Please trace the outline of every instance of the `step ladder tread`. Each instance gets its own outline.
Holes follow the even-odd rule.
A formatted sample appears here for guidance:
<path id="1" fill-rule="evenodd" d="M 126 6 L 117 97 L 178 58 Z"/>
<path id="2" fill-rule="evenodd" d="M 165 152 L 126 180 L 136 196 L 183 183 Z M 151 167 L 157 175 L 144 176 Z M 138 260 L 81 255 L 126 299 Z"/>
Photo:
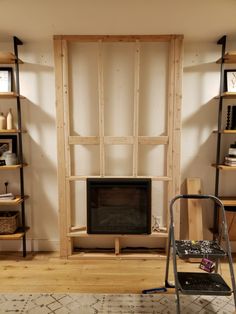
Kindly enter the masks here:
<path id="1" fill-rule="evenodd" d="M 224 280 L 219 274 L 215 273 L 188 272 L 177 272 L 177 275 L 180 289 L 183 294 L 200 295 L 216 295 L 227 296 L 232 294 L 232 290 L 230 288 Z"/>
<path id="2" fill-rule="evenodd" d="M 208 257 L 216 257 L 214 258 L 224 257 L 227 255 L 223 248 L 215 241 L 207 240 L 193 241 L 195 240 L 176 240 L 175 243 L 176 251 L 177 255 L 181 258 L 191 258 L 189 257 L 199 258 L 207 256 Z"/>

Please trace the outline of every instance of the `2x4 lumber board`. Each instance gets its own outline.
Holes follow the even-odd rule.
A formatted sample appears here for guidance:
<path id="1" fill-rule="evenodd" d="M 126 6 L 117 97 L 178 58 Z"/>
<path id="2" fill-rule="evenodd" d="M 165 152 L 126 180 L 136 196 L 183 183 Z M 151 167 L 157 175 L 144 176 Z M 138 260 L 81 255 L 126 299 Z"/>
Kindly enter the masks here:
<path id="1" fill-rule="evenodd" d="M 57 40 L 62 40 L 80 42 L 95 42 L 99 41 L 108 42 L 136 42 L 137 40 L 141 42 L 167 42 L 175 38 L 183 38 L 183 35 L 175 34 L 168 34 L 166 35 L 54 35 L 54 39 Z"/>
<path id="2" fill-rule="evenodd" d="M 180 158 L 181 136 L 181 114 L 182 92 L 182 74 L 183 68 L 182 64 L 183 60 L 182 61 L 183 49 L 183 42 L 182 38 L 175 38 L 174 41 L 175 56 L 174 61 L 175 80 L 174 97 L 174 106 L 173 137 L 173 155 L 174 159 L 173 166 L 173 185 L 174 191 L 173 189 L 175 195 L 180 194 Z M 176 240 L 180 235 L 180 205 L 176 210 L 175 230 L 176 234 Z"/>
<path id="3" fill-rule="evenodd" d="M 69 72 L 68 65 L 69 67 L 68 60 L 68 43 L 64 40 L 62 40 L 62 51 L 63 59 L 62 57 L 63 67 L 63 88 L 64 120 L 65 121 L 64 128 L 65 139 L 69 138 L 70 132 L 70 127 L 71 123 L 70 118 L 69 95 L 70 86 L 69 85 L 69 77 L 68 70 Z M 65 193 L 66 201 L 66 209 L 65 207 L 66 215 L 66 226 L 65 228 L 68 232 L 71 225 L 72 215 L 71 199 L 70 182 L 66 180 L 66 189 Z M 71 176 L 71 150 L 68 141 L 65 141 L 65 159 L 66 177 Z M 67 255 L 71 255 L 73 248 L 73 243 L 72 239 L 68 239 L 65 234 L 64 236 L 67 243 Z"/>
<path id="4" fill-rule="evenodd" d="M 104 139 L 104 144 L 111 145 L 132 145 L 134 144 L 134 140 L 133 136 L 125 136 L 121 137 L 111 136 L 105 136 Z"/>
<path id="5" fill-rule="evenodd" d="M 139 100 L 140 80 L 140 42 L 136 41 L 135 45 L 134 70 L 134 106 L 133 127 L 133 134 L 134 138 L 133 151 L 133 175 L 136 176 L 138 172 L 138 135 L 139 115 Z"/>
<path id="6" fill-rule="evenodd" d="M 64 123 L 64 106 L 63 99 L 64 101 L 63 86 L 63 60 L 62 41 L 57 39 L 58 40 L 54 40 L 54 51 L 55 73 L 56 95 L 56 104 L 57 138 L 57 144 L 58 166 L 58 191 L 59 213 L 59 221 L 60 243 L 60 253 L 61 257 L 68 257 L 68 240 L 66 236 L 67 234 L 67 228 L 66 197 L 66 173 L 65 162 L 66 164 L 65 148 L 66 142 L 65 144 Z"/>
<path id="7" fill-rule="evenodd" d="M 148 136 L 139 136 L 138 139 L 139 144 L 146 145 L 167 145 L 169 141 L 169 137 L 167 136 L 158 136 L 154 137 Z"/>
<path id="8" fill-rule="evenodd" d="M 120 241 L 119 237 L 115 237 L 114 241 L 115 243 L 115 255 L 119 255 L 120 253 Z"/>
<path id="9" fill-rule="evenodd" d="M 62 71 L 63 77 L 63 98 L 64 116 L 64 120 L 65 124 L 64 125 L 64 129 L 65 139 L 69 138 L 70 132 L 70 118 L 69 97 L 69 89 L 70 91 L 68 72 L 68 46 L 67 42 L 63 40 L 62 43 L 62 51 L 63 59 L 62 57 L 63 67 L 63 73 Z M 67 176 L 71 175 L 71 162 L 70 149 L 68 141 L 65 141 L 65 159 L 66 163 L 65 164 L 66 170 L 66 174 Z"/>
<path id="10" fill-rule="evenodd" d="M 99 41 L 98 60 L 98 94 L 99 114 L 99 126 L 100 146 L 100 175 L 103 176 L 105 175 L 105 159 L 104 138 L 104 90 L 103 69 L 103 46 L 101 41 Z"/>
<path id="11" fill-rule="evenodd" d="M 100 143 L 100 137 L 98 136 L 69 136 L 69 144 L 72 145 L 99 145 Z M 138 143 L 142 145 L 164 145 L 168 144 L 168 140 L 169 140 L 168 136 L 138 136 Z M 133 136 L 121 136 L 123 137 L 115 136 L 104 136 L 104 144 L 107 145 L 133 145 L 135 137 Z"/>
<path id="12" fill-rule="evenodd" d="M 172 150 L 173 142 L 173 138 L 174 104 L 174 84 L 175 76 L 174 78 L 175 73 L 174 68 L 174 41 L 172 40 L 169 44 L 169 52 L 168 69 L 169 69 L 168 73 L 167 98 L 167 133 L 169 138 L 169 142 L 167 148 L 167 171 L 166 169 L 167 176 L 173 178 L 173 148 Z M 169 212 L 169 204 L 170 200 L 174 197 L 173 186 L 173 180 L 172 180 L 168 182 L 167 191 L 167 198 L 166 203 L 165 205 L 168 210 L 167 211 L 167 224 L 169 227 L 169 219 L 170 221 Z"/>
<path id="13" fill-rule="evenodd" d="M 171 177 L 163 176 L 141 176 L 137 175 L 139 176 L 121 176 L 121 178 L 149 178 L 153 180 L 154 181 L 171 181 L 172 179 Z M 87 175 L 89 176 L 83 175 L 78 175 L 76 176 L 71 176 L 66 179 L 69 181 L 86 181 L 88 177 L 89 178 L 100 178 L 103 176 L 99 175 Z M 106 176 L 106 178 L 117 178 L 117 176 Z"/>
<path id="14" fill-rule="evenodd" d="M 181 111 L 182 89 L 182 59 L 183 41 L 182 37 L 171 39 L 170 46 L 169 68 L 170 70 L 169 74 L 168 91 L 168 109 L 169 119 L 168 124 L 169 140 L 169 144 L 167 156 L 167 176 L 171 176 L 173 179 L 168 185 L 168 198 L 169 200 L 175 196 L 175 195 L 180 194 L 180 149 Z M 179 204 L 176 204 L 175 215 L 175 236 L 177 240 L 180 235 L 180 208 Z M 167 218 L 169 219 L 169 215 Z"/>
<path id="15" fill-rule="evenodd" d="M 203 227 L 202 206 L 202 200 L 200 199 L 189 199 L 187 200 L 188 208 L 188 219 L 189 235 L 189 239 L 196 240 L 202 240 L 203 238 Z M 201 188 L 201 182 L 200 178 L 187 178 L 186 182 L 187 188 L 187 194 L 200 194 L 202 193 Z"/>
<path id="16" fill-rule="evenodd" d="M 228 231 L 228 233 L 230 241 L 235 241 L 236 239 L 236 213 L 234 212 L 226 212 L 228 211 L 225 212 L 227 225 Z"/>
<path id="17" fill-rule="evenodd" d="M 69 136 L 69 144 L 72 145 L 98 145 L 100 144 L 100 140 L 99 136 Z"/>

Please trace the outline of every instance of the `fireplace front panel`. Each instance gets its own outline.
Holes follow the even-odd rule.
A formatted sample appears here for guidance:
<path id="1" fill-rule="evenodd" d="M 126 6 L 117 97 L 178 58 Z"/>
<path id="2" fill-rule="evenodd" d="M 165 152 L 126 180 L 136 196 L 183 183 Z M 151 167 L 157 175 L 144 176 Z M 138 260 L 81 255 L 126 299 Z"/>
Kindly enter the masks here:
<path id="1" fill-rule="evenodd" d="M 147 234 L 151 233 L 151 179 L 123 179 L 119 178 L 115 179 L 103 178 L 97 179 L 87 179 L 87 232 L 90 234 Z"/>

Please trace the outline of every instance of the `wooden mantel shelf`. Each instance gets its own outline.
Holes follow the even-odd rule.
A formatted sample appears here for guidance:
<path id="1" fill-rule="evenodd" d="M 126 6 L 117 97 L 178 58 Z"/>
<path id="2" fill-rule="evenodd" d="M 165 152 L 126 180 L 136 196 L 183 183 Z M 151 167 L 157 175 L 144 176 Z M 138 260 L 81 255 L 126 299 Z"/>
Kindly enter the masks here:
<path id="1" fill-rule="evenodd" d="M 146 237 L 153 238 L 166 238 L 168 237 L 168 233 L 166 232 L 154 232 L 150 234 L 89 234 L 85 231 L 72 231 L 74 232 L 69 232 L 68 235 L 70 237 L 81 237 L 85 238 L 90 237 L 106 237 L 123 238 L 127 237 L 129 238 Z"/>

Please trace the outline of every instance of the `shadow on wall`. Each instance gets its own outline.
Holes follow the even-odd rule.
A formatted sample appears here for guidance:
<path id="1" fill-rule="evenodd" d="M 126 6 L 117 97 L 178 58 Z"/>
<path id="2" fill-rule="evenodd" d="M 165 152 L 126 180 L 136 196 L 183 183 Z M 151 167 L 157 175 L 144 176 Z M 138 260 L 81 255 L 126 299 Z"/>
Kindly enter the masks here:
<path id="1" fill-rule="evenodd" d="M 29 111 L 29 116 L 26 120 L 31 122 L 28 128 L 26 124 L 27 131 L 29 129 L 28 140 L 28 158 L 29 168 L 26 169 L 26 174 L 29 179 L 25 181 L 26 191 L 29 191 L 30 199 L 29 199 L 32 215 L 31 219 L 32 227 L 32 238 L 36 240 L 48 240 L 52 238 L 55 239 L 58 234 L 58 223 L 57 200 L 57 175 L 55 149 L 53 139 L 49 138 L 56 132 L 52 128 L 55 122 L 53 118 L 44 111 L 38 106 L 27 100 Z"/>
<path id="2" fill-rule="evenodd" d="M 22 77 L 22 94 L 26 96 L 23 109 L 23 123 L 28 133 L 26 136 L 27 143 L 25 153 L 29 166 L 26 170 L 25 188 L 30 197 L 27 202 L 31 212 L 31 233 L 33 250 L 55 250 L 53 243 L 58 240 L 59 236 L 58 227 L 58 203 L 57 180 L 57 164 L 55 106 L 55 88 L 53 67 L 47 64 L 48 60 L 44 55 L 45 61 L 44 63 L 42 54 L 41 60 L 38 61 L 44 64 L 25 63 L 23 66 Z"/>

